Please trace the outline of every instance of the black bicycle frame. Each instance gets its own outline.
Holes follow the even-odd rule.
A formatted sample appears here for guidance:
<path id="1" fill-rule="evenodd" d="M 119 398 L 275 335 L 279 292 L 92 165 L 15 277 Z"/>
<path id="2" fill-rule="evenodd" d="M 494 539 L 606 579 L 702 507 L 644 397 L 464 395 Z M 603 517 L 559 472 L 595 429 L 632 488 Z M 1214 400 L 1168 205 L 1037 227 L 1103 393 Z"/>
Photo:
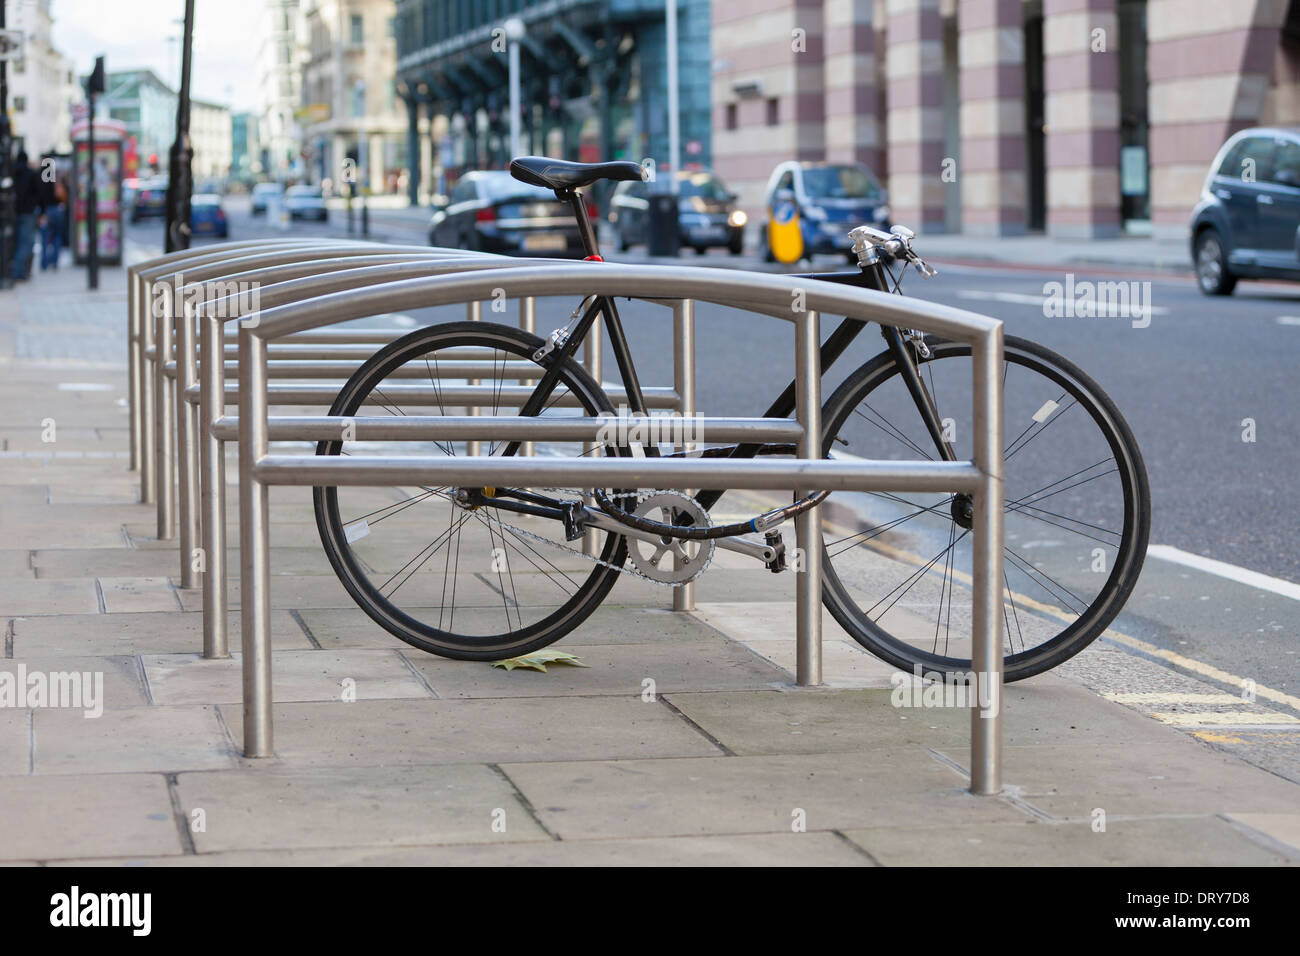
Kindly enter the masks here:
<path id="1" fill-rule="evenodd" d="M 565 341 L 555 344 L 556 358 L 518 413 L 522 416 L 538 416 L 558 383 L 565 360 L 573 358 L 597 317 L 603 315 L 612 350 L 626 390 L 629 410 L 636 415 L 648 415 L 642 390 L 617 308 L 612 297 L 599 295 L 592 300 Z M 882 335 L 900 370 L 900 374 L 942 459 L 955 462 L 955 451 L 945 438 L 933 399 L 917 371 L 916 352 L 897 327 L 881 324 Z M 806 273 L 796 277 L 888 292 L 889 288 L 884 264 L 880 260 L 856 273 Z M 866 321 L 845 317 L 820 347 L 820 367 L 823 372 L 832 366 L 867 325 Z M 582 198 L 575 190 L 555 190 L 557 198 L 569 204 L 578 223 L 580 236 L 587 258 L 601 262 L 595 233 Z M 796 381 L 792 380 L 761 417 L 788 418 L 796 411 Z M 765 446 L 746 442 L 732 447 L 726 457 L 736 458 L 756 457 Z M 703 489 L 694 496 L 708 510 L 723 496 L 725 489 Z M 509 443 L 504 454 L 516 454 L 520 442 Z M 657 448 L 646 448 L 646 455 L 657 455 Z"/>

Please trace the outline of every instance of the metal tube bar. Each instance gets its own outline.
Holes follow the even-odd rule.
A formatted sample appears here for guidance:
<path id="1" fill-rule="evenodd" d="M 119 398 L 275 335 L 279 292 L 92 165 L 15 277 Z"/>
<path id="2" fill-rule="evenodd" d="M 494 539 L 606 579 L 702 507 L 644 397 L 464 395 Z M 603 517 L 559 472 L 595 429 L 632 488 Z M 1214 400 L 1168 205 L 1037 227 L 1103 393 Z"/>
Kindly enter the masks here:
<path id="1" fill-rule="evenodd" d="M 438 380 L 472 379 L 499 373 L 505 378 L 523 380 L 535 375 L 538 366 L 528 361 L 474 362 L 457 359 L 443 360 L 439 352 L 438 367 Z M 272 379 L 332 379 L 345 380 L 362 364 L 354 361 L 334 361 L 270 360 L 268 373 Z M 430 379 L 429 370 L 415 365 L 404 365 L 388 373 L 388 378 Z M 227 372 L 237 372 L 238 362 L 226 360 Z"/>
<path id="2" fill-rule="evenodd" d="M 488 441 L 577 441 L 595 439 L 612 427 L 642 430 L 642 435 L 652 427 L 670 426 L 675 422 L 690 426 L 692 431 L 707 430 L 711 440 L 719 443 L 750 441 L 766 443 L 797 443 L 802 436 L 802 428 L 795 422 L 781 419 L 693 418 L 685 421 L 668 417 L 594 418 L 524 417 L 512 416 L 323 416 L 272 416 L 268 418 L 270 440 L 314 442 L 337 439 L 344 424 L 352 425 L 356 441 L 462 441 L 472 436 Z M 238 436 L 237 416 L 221 416 L 210 428 L 220 440 L 236 440 Z"/>
<path id="3" fill-rule="evenodd" d="M 400 398 L 407 403 L 422 403 L 427 407 L 452 404 L 458 406 L 496 397 L 502 404 L 521 404 L 532 394 L 532 389 L 522 385 L 494 389 L 490 386 L 458 386 L 435 389 L 409 385 L 394 385 L 384 389 L 385 395 L 395 400 Z M 275 405 L 331 405 L 338 392 L 337 385 L 317 384 L 271 385 L 269 395 Z M 646 404 L 651 408 L 677 408 L 678 400 L 675 391 L 670 388 L 645 389 Z M 580 404 L 577 398 L 566 391 L 561 393 L 553 404 L 560 407 L 575 407 Z M 233 404 L 238 398 L 240 386 L 231 383 L 225 387 L 226 399 Z M 626 399 L 626 391 L 607 387 L 606 391 L 611 399 Z M 187 400 L 197 401 L 198 389 L 188 392 Z M 377 399 L 364 403 L 370 405 L 382 405 Z"/>
<path id="4" fill-rule="evenodd" d="M 680 415 L 687 420 L 696 416 L 695 344 L 695 325 L 694 304 L 693 300 L 682 300 L 673 306 L 673 348 L 674 388 L 680 399 Z M 695 611 L 695 594 L 693 581 L 673 589 L 673 611 Z M 677 446 L 677 450 L 684 453 L 694 450 L 694 442 L 684 442 Z M 710 441 L 729 442 L 734 439 L 710 437 Z M 803 434 L 796 422 L 797 435 L 795 441 Z M 708 427 L 711 433 L 714 426 L 710 423 Z M 679 559 L 674 555 L 675 566 Z"/>
<path id="5" fill-rule="evenodd" d="M 241 362 L 247 386 L 240 395 L 240 522 L 243 719 L 244 756 L 248 758 L 273 756 L 271 641 L 270 637 L 269 516 L 268 487 L 256 474 L 256 463 L 267 451 L 266 419 L 267 415 L 265 342 L 247 327 L 241 327 L 240 344 Z"/>
<path id="6" fill-rule="evenodd" d="M 718 483 L 735 489 L 788 489 L 795 487 L 812 490 L 869 491 L 973 492 L 980 488 L 985 476 L 970 462 L 755 459 L 597 458 L 440 457 L 362 458 L 350 456 L 267 456 L 256 463 L 253 474 L 266 484 L 384 486 L 405 484 L 566 486 L 563 482 L 580 482 L 587 486 L 628 487 L 716 487 Z M 245 430 L 241 415 L 241 441 Z"/>
<path id="7" fill-rule="evenodd" d="M 796 567 L 796 681 L 801 686 L 819 686 L 822 682 L 821 616 L 822 612 L 822 547 L 819 508 L 815 506 L 795 518 L 797 552 L 802 558 L 802 567 Z M 795 327 L 796 414 L 803 431 L 797 446 L 797 456 L 805 469 L 809 463 L 821 463 L 820 325 L 818 312 L 811 310 L 802 314 Z"/>
<path id="8" fill-rule="evenodd" d="M 168 399 L 174 385 L 165 374 L 164 363 L 171 360 L 175 318 L 174 310 L 176 297 L 169 298 L 165 315 L 156 317 L 156 354 L 154 364 L 154 405 L 156 418 L 155 447 L 154 498 L 156 506 L 156 535 L 159 540 L 168 540 L 174 537 L 175 479 L 175 434 L 173 418 L 174 403 Z"/>
<path id="9" fill-rule="evenodd" d="M 520 319 L 520 327 L 525 333 L 535 334 L 536 322 L 536 303 L 534 297 L 526 296 L 519 299 Z M 525 441 L 520 447 L 520 453 L 525 457 L 533 457 L 535 453 L 535 444 L 531 441 Z M 527 385 L 536 385 L 536 379 L 529 379 L 521 383 Z"/>
<path id="10" fill-rule="evenodd" d="M 221 659 L 229 657 L 228 642 L 226 522 L 225 494 L 226 490 L 224 445 L 214 433 L 213 423 L 224 413 L 224 384 L 221 363 L 215 361 L 215 375 L 203 376 L 200 415 L 201 461 L 202 474 L 201 491 L 203 518 L 201 524 L 202 544 L 206 559 L 206 568 L 202 580 L 203 612 L 203 654 L 207 659 Z M 217 349 L 224 322 L 217 317 L 205 317 L 201 323 L 200 355 L 209 356 Z M 231 438 L 238 439 L 237 431 Z"/>
<path id="11" fill-rule="evenodd" d="M 1003 441 L 1002 332 L 999 326 L 985 336 L 985 340 L 972 348 L 974 405 L 974 464 L 984 477 L 974 496 L 973 532 L 973 578 L 972 665 L 976 692 L 971 714 L 971 793 L 990 796 L 1001 792 L 1002 740 L 1003 618 L 1004 450 Z"/>
<path id="12" fill-rule="evenodd" d="M 185 391 L 195 385 L 195 318 L 191 309 L 183 308 L 177 323 L 178 380 L 172 383 L 174 398 L 174 413 L 179 424 L 178 479 L 180 581 L 182 589 L 193 589 L 199 585 L 198 562 L 206 563 L 206 557 L 198 548 L 200 514 L 200 468 L 198 438 L 198 408 L 184 400 Z"/>

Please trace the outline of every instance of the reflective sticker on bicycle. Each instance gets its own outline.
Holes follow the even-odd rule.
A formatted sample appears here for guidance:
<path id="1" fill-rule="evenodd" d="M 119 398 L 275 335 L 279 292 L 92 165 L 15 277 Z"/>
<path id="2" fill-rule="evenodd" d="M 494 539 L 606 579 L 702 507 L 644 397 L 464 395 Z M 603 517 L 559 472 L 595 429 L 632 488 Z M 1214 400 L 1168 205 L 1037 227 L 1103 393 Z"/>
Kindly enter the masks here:
<path id="1" fill-rule="evenodd" d="M 348 544 L 370 535 L 370 529 L 367 520 L 363 519 L 345 527 L 345 537 Z"/>
<path id="2" fill-rule="evenodd" d="M 1049 400 L 1044 403 L 1032 417 L 1033 421 L 1041 424 L 1047 420 L 1059 406 L 1057 402 L 1053 400 Z"/>

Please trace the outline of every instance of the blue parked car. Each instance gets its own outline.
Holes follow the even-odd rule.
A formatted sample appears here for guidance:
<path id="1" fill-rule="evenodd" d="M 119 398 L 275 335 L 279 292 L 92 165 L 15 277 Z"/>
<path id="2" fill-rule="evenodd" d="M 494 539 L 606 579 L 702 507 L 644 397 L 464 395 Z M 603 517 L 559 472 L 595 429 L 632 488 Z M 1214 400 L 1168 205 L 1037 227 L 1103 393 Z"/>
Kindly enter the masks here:
<path id="1" fill-rule="evenodd" d="M 1241 278 L 1271 278 L 1300 281 L 1300 128 L 1252 128 L 1237 133 L 1224 144 L 1214 161 L 1191 219 L 1190 238 L 1199 289 L 1207 295 L 1229 295 Z"/>
<path id="2" fill-rule="evenodd" d="M 860 164 L 788 161 L 778 165 L 769 178 L 765 205 L 767 222 L 761 231 L 764 260 L 790 261 L 791 257 L 806 258 L 819 253 L 844 255 L 851 264 L 857 262 L 847 235 L 853 227 L 869 224 L 887 230 L 889 214 L 886 191 L 872 172 Z M 787 252 L 791 238 L 802 247 L 795 252 Z M 795 223 L 800 236 L 791 236 Z M 773 249 L 778 240 L 783 248 Z"/>
<path id="3" fill-rule="evenodd" d="M 194 194 L 191 200 L 191 232 L 193 236 L 212 236 L 220 238 L 228 238 L 228 227 L 226 215 L 221 205 L 221 197 L 215 194 Z"/>

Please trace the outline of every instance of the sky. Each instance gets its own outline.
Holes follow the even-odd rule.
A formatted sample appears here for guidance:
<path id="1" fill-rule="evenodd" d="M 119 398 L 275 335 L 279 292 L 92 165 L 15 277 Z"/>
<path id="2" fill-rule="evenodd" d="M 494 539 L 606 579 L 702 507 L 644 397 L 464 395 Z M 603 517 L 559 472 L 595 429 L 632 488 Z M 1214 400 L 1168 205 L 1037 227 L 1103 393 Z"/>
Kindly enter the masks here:
<path id="1" fill-rule="evenodd" d="M 180 23 L 184 13 L 184 0 L 53 0 L 53 43 L 59 51 L 73 59 L 78 75 L 91 71 L 96 55 L 105 55 L 108 72 L 150 67 L 172 89 L 179 87 Z M 260 39 L 262 0 L 195 0 L 194 54 L 192 68 L 193 97 L 230 106 L 236 111 L 256 108 L 261 100 L 255 63 Z M 169 35 L 179 39 L 169 43 Z"/>

